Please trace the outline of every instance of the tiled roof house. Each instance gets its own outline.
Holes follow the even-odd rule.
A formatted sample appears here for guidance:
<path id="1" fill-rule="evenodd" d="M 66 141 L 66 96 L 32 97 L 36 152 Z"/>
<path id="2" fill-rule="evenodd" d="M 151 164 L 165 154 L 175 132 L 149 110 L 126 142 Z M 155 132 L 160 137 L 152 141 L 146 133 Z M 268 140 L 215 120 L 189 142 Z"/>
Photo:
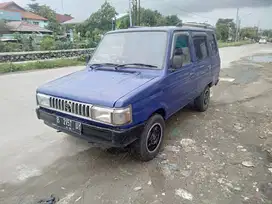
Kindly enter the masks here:
<path id="1" fill-rule="evenodd" d="M 12 1 L 10 2 L 8 2 L 0 3 L 0 20 L 1 18 L 4 20 L 9 21 L 19 20 L 20 21 L 25 21 L 31 24 L 37 25 L 43 28 L 47 26 L 48 25 L 48 21 L 47 19 L 43 17 L 27 11 L 23 8 L 19 6 L 19 5 Z M 18 18 L 14 19 L 15 15 Z M 1 13 L 2 14 L 2 18 L 1 15 Z"/>
<path id="2" fill-rule="evenodd" d="M 9 31 L 3 31 L 2 34 L 1 41 L 5 41 L 14 40 L 14 33 L 18 32 L 22 34 L 27 34 L 38 33 L 43 35 L 44 34 L 52 34 L 52 31 L 51 31 L 45 28 L 48 24 L 48 19 L 28 11 L 21 7 L 13 1 L 11 2 L 0 3 L 0 20 L 4 20 L 6 27 Z"/>

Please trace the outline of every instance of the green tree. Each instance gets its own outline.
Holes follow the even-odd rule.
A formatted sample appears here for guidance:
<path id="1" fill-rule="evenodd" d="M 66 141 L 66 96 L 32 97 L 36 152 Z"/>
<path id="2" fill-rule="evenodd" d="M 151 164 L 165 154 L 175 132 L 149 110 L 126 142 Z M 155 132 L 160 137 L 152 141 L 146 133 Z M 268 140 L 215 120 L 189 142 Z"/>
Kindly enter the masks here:
<path id="1" fill-rule="evenodd" d="M 126 16 L 121 19 L 120 18 L 120 22 L 118 26 L 117 24 L 117 28 L 122 29 L 126 29 L 130 26 L 130 22 L 128 14 L 127 16 Z"/>
<path id="2" fill-rule="evenodd" d="M 272 38 L 272 30 L 264 30 L 263 33 L 263 35 L 269 38 Z"/>
<path id="3" fill-rule="evenodd" d="M 166 21 L 166 25 L 169 26 L 174 26 L 178 24 L 181 20 L 179 19 L 177 15 L 170 15 L 165 17 Z"/>
<path id="4" fill-rule="evenodd" d="M 174 15 L 164 16 L 159 12 L 157 10 L 153 10 L 149 9 L 141 8 L 141 18 L 140 20 L 141 24 L 139 25 L 144 26 L 173 26 L 180 22 L 180 20 L 177 15 Z"/>
<path id="5" fill-rule="evenodd" d="M 62 28 L 60 24 L 57 20 L 56 17 L 56 12 L 49 7 L 50 6 L 45 5 L 41 5 L 38 3 L 36 3 L 36 0 L 31 0 L 32 3 L 28 4 L 28 9 L 29 11 L 41 16 L 48 19 L 49 22 L 47 28 L 58 34 L 61 34 L 62 30 Z"/>
<path id="6" fill-rule="evenodd" d="M 102 31 L 107 31 L 111 30 L 112 26 L 112 20 L 117 14 L 116 10 L 115 9 L 110 3 L 106 1 L 106 2 L 102 4 L 101 8 L 96 12 L 92 14 L 91 15 L 86 21 L 84 24 L 84 28 L 85 32 L 89 30 L 93 30 L 92 31 L 96 28 Z"/>
<path id="7" fill-rule="evenodd" d="M 103 31 L 97 28 L 95 28 L 92 33 L 93 41 L 95 42 L 99 42 L 101 38 L 101 35 L 103 35 Z"/>
<path id="8" fill-rule="evenodd" d="M 55 44 L 55 40 L 51 37 L 46 37 L 44 38 L 43 38 L 40 45 L 42 51 L 43 50 L 51 50 L 55 49 L 54 44 Z"/>
<path id="9" fill-rule="evenodd" d="M 253 27 L 244 27 L 246 28 L 242 28 L 240 31 L 240 37 L 243 39 L 247 38 L 252 39 L 256 39 L 258 35 L 257 32 L 257 28 Z"/>
<path id="10" fill-rule="evenodd" d="M 142 26 L 157 26 L 161 20 L 162 16 L 158 11 L 154 11 L 150 9 L 141 8 L 141 19 L 140 21 Z"/>
<path id="11" fill-rule="evenodd" d="M 227 41 L 230 36 L 234 40 L 235 30 L 236 27 L 234 22 L 233 19 L 223 19 L 219 18 L 216 24 L 216 29 L 217 37 L 218 39 L 223 41 Z"/>

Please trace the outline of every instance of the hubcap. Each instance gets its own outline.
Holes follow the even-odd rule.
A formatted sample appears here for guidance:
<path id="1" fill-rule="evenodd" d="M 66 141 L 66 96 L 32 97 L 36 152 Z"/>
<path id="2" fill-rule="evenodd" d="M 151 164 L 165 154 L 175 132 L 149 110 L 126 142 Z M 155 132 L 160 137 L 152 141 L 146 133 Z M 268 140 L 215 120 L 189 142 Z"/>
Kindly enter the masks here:
<path id="1" fill-rule="evenodd" d="M 160 124 L 159 123 L 155 123 L 150 129 L 147 136 L 147 149 L 149 152 L 153 152 L 156 151 L 160 144 L 162 136 L 162 128 Z"/>
<path id="2" fill-rule="evenodd" d="M 204 94 L 204 105 L 208 105 L 210 97 L 210 93 L 209 89 L 207 89 Z"/>

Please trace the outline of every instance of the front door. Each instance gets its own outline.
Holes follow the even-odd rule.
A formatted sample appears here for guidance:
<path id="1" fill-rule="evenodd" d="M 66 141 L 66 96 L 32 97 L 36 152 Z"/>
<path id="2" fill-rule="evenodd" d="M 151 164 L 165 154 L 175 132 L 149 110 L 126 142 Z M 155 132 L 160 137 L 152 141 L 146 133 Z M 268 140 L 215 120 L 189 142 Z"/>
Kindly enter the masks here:
<path id="1" fill-rule="evenodd" d="M 172 69 L 172 67 L 169 67 L 168 74 L 165 85 L 166 85 L 167 96 L 170 97 L 166 99 L 168 104 L 170 114 L 174 113 L 191 102 L 197 85 L 196 82 L 196 77 L 194 69 L 194 66 L 192 62 L 191 53 L 191 49 L 192 42 L 190 34 L 187 32 L 176 32 L 173 36 L 172 48 L 171 53 L 171 59 L 175 53 L 177 49 L 182 50 L 181 54 L 183 59 L 183 64 L 180 68 Z"/>

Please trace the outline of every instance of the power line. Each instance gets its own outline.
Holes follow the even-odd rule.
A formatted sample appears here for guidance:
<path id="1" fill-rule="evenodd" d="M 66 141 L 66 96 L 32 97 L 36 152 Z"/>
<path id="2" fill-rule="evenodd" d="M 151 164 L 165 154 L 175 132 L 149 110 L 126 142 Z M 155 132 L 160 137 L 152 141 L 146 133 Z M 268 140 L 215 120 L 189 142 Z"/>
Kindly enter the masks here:
<path id="1" fill-rule="evenodd" d="M 214 19 L 200 15 L 196 13 L 186 10 L 181 8 L 176 5 L 174 5 L 170 3 L 165 0 L 162 0 L 168 5 L 173 8 L 183 12 L 197 16 L 203 18 L 214 20 Z M 145 0 L 144 2 L 146 2 Z"/>
<path id="2" fill-rule="evenodd" d="M 188 11 L 184 9 L 182 9 L 173 5 L 170 6 L 172 7 L 183 12 L 191 14 L 202 18 L 210 19 L 212 18 L 205 17 L 200 15 L 193 12 Z"/>

